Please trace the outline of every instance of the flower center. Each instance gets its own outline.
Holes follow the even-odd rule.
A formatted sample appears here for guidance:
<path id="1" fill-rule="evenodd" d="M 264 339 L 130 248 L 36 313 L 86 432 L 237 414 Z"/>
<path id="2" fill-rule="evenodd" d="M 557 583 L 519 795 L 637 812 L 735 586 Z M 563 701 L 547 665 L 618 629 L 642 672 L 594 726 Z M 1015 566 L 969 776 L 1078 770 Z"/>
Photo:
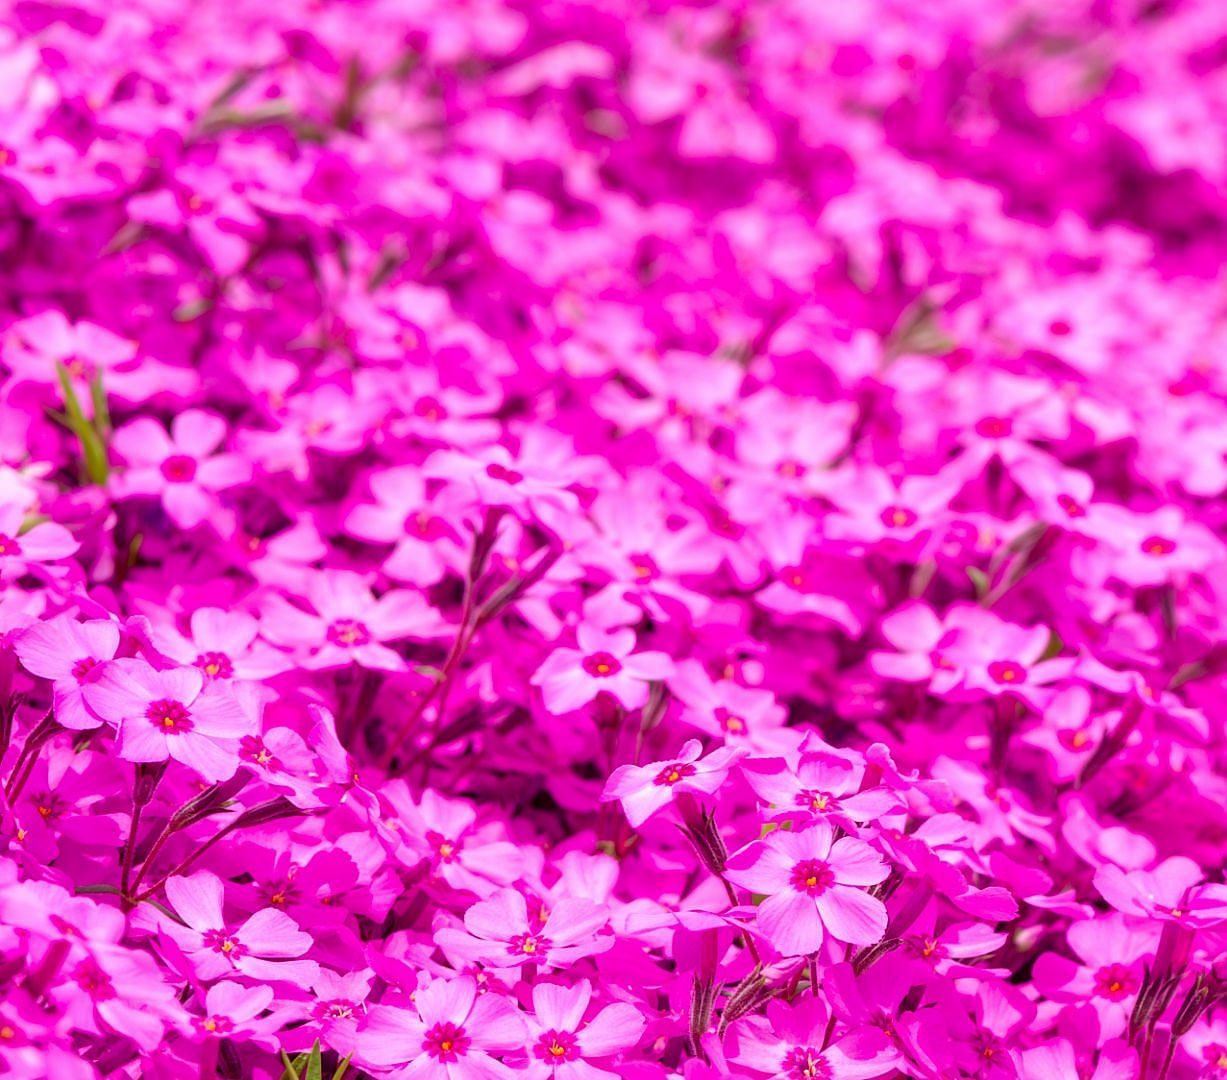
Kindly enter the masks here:
<path id="1" fill-rule="evenodd" d="M 221 930 L 208 930 L 203 936 L 203 942 L 205 946 L 227 957 L 233 962 L 243 955 L 245 950 L 238 941 Z"/>
<path id="2" fill-rule="evenodd" d="M 534 1047 L 534 1054 L 539 1059 L 550 1064 L 565 1061 L 575 1060 L 578 1056 L 576 1049 L 576 1037 L 574 1033 L 550 1030 L 543 1033 Z"/>
<path id="3" fill-rule="evenodd" d="M 405 520 L 403 526 L 403 531 L 408 535 L 424 539 L 436 539 L 440 535 L 439 522 L 435 516 L 424 510 L 410 514 Z"/>
<path id="4" fill-rule="evenodd" d="M 1012 423 L 1008 418 L 992 417 L 985 417 L 978 422 L 975 427 L 976 433 L 985 438 L 996 439 L 1008 437 L 1012 430 Z"/>
<path id="5" fill-rule="evenodd" d="M 652 782 L 658 786 L 672 786 L 684 779 L 695 774 L 697 770 L 691 763 L 671 763 L 660 770 Z"/>
<path id="6" fill-rule="evenodd" d="M 0 557 L 7 556 L 15 556 L 21 554 L 21 547 L 17 540 L 10 536 L 4 534 L 0 534 Z"/>
<path id="7" fill-rule="evenodd" d="M 229 678 L 233 676 L 234 671 L 232 663 L 226 654 L 214 651 L 210 651 L 198 655 L 194 664 L 211 677 L 220 678 Z"/>
<path id="8" fill-rule="evenodd" d="M 167 734 L 176 734 L 190 730 L 193 726 L 188 709 L 180 702 L 168 699 L 163 699 L 151 703 L 147 708 L 145 716 L 158 728 Z"/>
<path id="9" fill-rule="evenodd" d="M 640 554 L 631 556 L 629 560 L 635 578 L 640 581 L 650 581 L 658 576 L 659 570 L 653 559 L 647 555 Z"/>
<path id="10" fill-rule="evenodd" d="M 891 506 L 884 509 L 881 514 L 881 520 L 887 527 L 904 528 L 912 525 L 918 520 L 915 512 L 908 508 L 900 506 Z"/>
<path id="11" fill-rule="evenodd" d="M 782 1063 L 783 1074 L 791 1080 L 828 1080 L 832 1074 L 828 1063 L 820 1051 L 810 1047 L 798 1047 L 788 1052 Z"/>
<path id="12" fill-rule="evenodd" d="M 446 838 L 439 834 L 432 832 L 427 834 L 427 840 L 434 848 L 441 862 L 451 862 L 455 860 L 459 846 L 457 842 Z"/>
<path id="13" fill-rule="evenodd" d="M 1068 494 L 1063 493 L 1058 496 L 1056 501 L 1060 507 L 1066 514 L 1069 518 L 1081 518 L 1086 516 L 1086 510 L 1078 501 Z"/>
<path id="14" fill-rule="evenodd" d="M 777 468 L 778 474 L 785 478 L 794 479 L 804 474 L 806 470 L 806 466 L 795 460 L 787 460 L 780 463 Z"/>
<path id="15" fill-rule="evenodd" d="M 195 479 L 197 465 L 195 459 L 186 455 L 176 454 L 168 457 L 161 463 L 161 471 L 166 480 L 173 482 L 185 483 Z"/>
<path id="16" fill-rule="evenodd" d="M 530 957 L 538 957 L 544 955 L 549 949 L 551 945 L 549 939 L 530 933 L 525 933 L 513 937 L 509 943 L 510 951 L 514 954 Z"/>
<path id="17" fill-rule="evenodd" d="M 327 634 L 328 640 L 333 643 L 345 647 L 354 647 L 368 644 L 372 639 L 371 634 L 362 622 L 353 619 L 343 618 L 332 623 Z"/>
<path id="18" fill-rule="evenodd" d="M 79 682 L 84 680 L 86 676 L 98 666 L 98 661 L 91 657 L 85 657 L 76 662 L 71 671 L 72 676 Z"/>
<path id="19" fill-rule="evenodd" d="M 1094 976 L 1095 993 L 1112 1001 L 1120 1001 L 1130 996 L 1138 987 L 1138 982 L 1133 972 L 1126 965 L 1112 964 L 1099 969 Z"/>
<path id="20" fill-rule="evenodd" d="M 793 869 L 791 875 L 791 885 L 798 891 L 811 896 L 822 895 L 834 882 L 834 875 L 828 864 L 819 860 L 810 859 L 798 863 Z"/>
<path id="21" fill-rule="evenodd" d="M 589 675 L 600 678 L 611 677 L 620 671 L 622 666 L 619 660 L 610 653 L 602 651 L 583 658 L 582 667 Z"/>
<path id="22" fill-rule="evenodd" d="M 512 485 L 518 484 L 524 480 L 524 475 L 516 470 L 510 469 L 496 463 L 493 463 L 487 466 L 486 473 L 492 479 L 497 480 Z"/>
<path id="23" fill-rule="evenodd" d="M 835 800 L 827 793 L 810 790 L 806 790 L 797 794 L 796 799 L 797 804 L 816 813 L 824 812 L 829 809 Z"/>
<path id="24" fill-rule="evenodd" d="M 1049 325 L 1048 329 L 1050 334 L 1055 337 L 1068 337 L 1073 331 L 1073 327 L 1067 320 L 1058 318 L 1053 320 Z"/>
<path id="25" fill-rule="evenodd" d="M 1143 553 L 1155 557 L 1161 557 L 1173 553 L 1178 546 L 1173 540 L 1163 537 L 1152 535 L 1143 540 L 1140 547 Z"/>
<path id="26" fill-rule="evenodd" d="M 73 975 L 74 980 L 83 991 L 96 1001 L 101 1000 L 108 1000 L 116 996 L 111 980 L 107 974 L 93 961 L 85 961 L 76 968 Z"/>
<path id="27" fill-rule="evenodd" d="M 471 1040 L 466 1034 L 464 1029 L 450 1022 L 441 1022 L 436 1024 L 426 1032 L 421 1046 L 428 1054 L 440 1062 L 447 1063 L 458 1061 L 460 1057 L 467 1053 Z"/>
<path id="28" fill-rule="evenodd" d="M 738 735 L 747 732 L 748 725 L 745 719 L 739 715 L 733 713 L 721 705 L 715 711 L 715 718 L 721 727 L 726 733 Z"/>
<path id="29" fill-rule="evenodd" d="M 417 400 L 414 407 L 415 416 L 434 422 L 447 417 L 447 411 L 435 397 L 426 396 Z"/>
<path id="30" fill-rule="evenodd" d="M 991 679 L 999 684 L 1019 684 L 1025 682 L 1027 675 L 1026 668 L 1014 661 L 994 661 L 988 665 L 987 672 Z"/>

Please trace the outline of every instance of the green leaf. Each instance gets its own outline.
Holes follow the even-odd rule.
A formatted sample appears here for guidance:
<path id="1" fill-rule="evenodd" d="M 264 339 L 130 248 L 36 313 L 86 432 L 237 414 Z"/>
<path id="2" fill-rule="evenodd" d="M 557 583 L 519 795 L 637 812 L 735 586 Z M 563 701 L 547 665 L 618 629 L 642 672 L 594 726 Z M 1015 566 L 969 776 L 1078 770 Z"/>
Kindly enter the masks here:
<path id="1" fill-rule="evenodd" d="M 975 588 L 977 599 L 982 599 L 988 594 L 989 588 L 989 577 L 984 571 L 976 567 L 968 567 L 966 571 Z"/>
<path id="2" fill-rule="evenodd" d="M 301 1071 L 307 1060 L 307 1054 L 300 1054 L 292 1061 L 283 1049 L 279 1053 L 284 1069 L 281 1080 L 304 1080 Z"/>
<path id="3" fill-rule="evenodd" d="M 112 428 L 110 415 L 103 384 L 101 372 L 96 372 L 90 383 L 90 390 L 94 413 L 94 421 L 100 436 L 106 439 L 110 435 Z"/>
<path id="4" fill-rule="evenodd" d="M 193 301 L 188 301 L 174 309 L 172 316 L 173 320 L 180 323 L 194 321 L 206 312 L 212 307 L 212 302 L 204 297 Z"/>
<path id="5" fill-rule="evenodd" d="M 333 1075 L 332 1080 L 342 1080 L 348 1070 L 352 1060 L 352 1053 L 340 1061 Z"/>
<path id="6" fill-rule="evenodd" d="M 57 362 L 56 370 L 65 401 L 67 425 L 80 442 L 86 480 L 91 483 L 100 485 L 105 483 L 110 473 L 106 447 L 93 422 L 86 418 L 68 372 L 63 364 Z"/>
<path id="7" fill-rule="evenodd" d="M 321 1045 L 317 1038 L 308 1057 L 306 1068 L 306 1072 L 304 1080 L 323 1080 L 322 1075 L 322 1068 Z"/>

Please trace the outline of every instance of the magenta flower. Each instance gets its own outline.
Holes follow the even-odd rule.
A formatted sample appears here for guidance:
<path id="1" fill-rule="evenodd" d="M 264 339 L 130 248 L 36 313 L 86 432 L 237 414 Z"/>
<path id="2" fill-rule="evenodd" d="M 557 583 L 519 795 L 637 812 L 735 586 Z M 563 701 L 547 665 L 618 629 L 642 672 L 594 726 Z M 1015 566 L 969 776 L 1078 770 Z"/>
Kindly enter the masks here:
<path id="1" fill-rule="evenodd" d="M 658 761 L 645 766 L 625 765 L 618 768 L 611 776 L 602 794 L 602 801 L 619 801 L 630 824 L 637 828 L 680 795 L 711 795 L 723 785 L 733 764 L 743 755 L 743 750 L 727 747 L 719 748 L 703 759 L 701 741 L 692 739 L 685 742 L 675 759 Z"/>
<path id="2" fill-rule="evenodd" d="M 1202 884 L 1206 875 L 1196 862 L 1184 856 L 1173 856 L 1164 860 L 1152 870 L 1125 871 L 1111 863 L 1101 866 L 1096 872 L 1094 880 L 1095 888 L 1114 908 L 1126 914 L 1175 923 L 1193 928 L 1213 927 L 1227 922 L 1227 884 Z"/>
<path id="3" fill-rule="evenodd" d="M 160 923 L 161 932 L 181 949 L 188 959 L 196 977 L 206 982 L 236 973 L 255 980 L 309 983 L 317 976 L 318 966 L 314 960 L 300 959 L 312 946 L 312 939 L 288 916 L 273 908 L 261 908 L 232 930 L 223 915 L 224 890 L 221 878 L 205 870 L 187 876 L 172 877 L 165 884 L 166 895 L 182 923 L 163 917 Z"/>
<path id="4" fill-rule="evenodd" d="M 537 1080 L 615 1080 L 618 1074 L 591 1064 L 591 1059 L 605 1059 L 635 1046 L 645 1029 L 646 1023 L 642 1014 L 632 1005 L 619 1002 L 606 1005 L 585 1021 L 592 997 L 592 987 L 588 979 L 581 979 L 574 986 L 568 987 L 552 983 L 537 983 L 532 990 L 533 1015 L 528 1021 L 531 1058 L 526 1073 Z"/>
<path id="5" fill-rule="evenodd" d="M 438 1080 L 489 1080 L 514 1076 L 513 1071 L 496 1059 L 504 1054 L 525 1047 L 526 1025 L 523 1019 L 508 1002 L 491 993 L 478 996 L 476 982 L 469 976 L 450 979 L 435 978 L 414 993 L 411 1007 L 381 1003 L 371 1008 L 359 1033 L 359 1057 L 364 1064 L 379 1067 L 398 1067 L 401 1075 Z"/>
<path id="6" fill-rule="evenodd" d="M 866 843 L 848 836 L 835 840 L 832 828 L 823 821 L 798 832 L 777 829 L 762 841 L 755 841 L 729 858 L 726 875 L 731 882 L 767 897 L 757 906 L 756 919 L 760 931 L 782 954 L 793 956 L 816 952 L 828 937 L 847 944 L 870 945 L 880 941 L 887 926 L 887 913 L 883 903 L 863 890 L 886 879 L 890 870 L 883 858 Z"/>
<path id="7" fill-rule="evenodd" d="M 469 908 L 464 917 L 465 931 L 443 927 L 435 933 L 435 942 L 450 955 L 496 967 L 512 967 L 532 963 L 545 969 L 568 968 L 579 958 L 608 950 L 614 943 L 613 937 L 597 935 L 609 920 L 609 912 L 604 906 L 580 899 L 563 899 L 548 910 L 538 903 L 531 917 L 525 897 L 515 889 L 504 889 Z"/>
<path id="8" fill-rule="evenodd" d="M 227 779 L 238 767 L 237 741 L 252 729 L 252 721 L 234 697 L 217 683 L 207 683 L 201 670 L 181 667 L 160 672 L 138 659 L 118 659 L 106 664 L 83 688 L 85 703 L 93 713 L 119 728 L 119 755 L 132 762 L 159 762 L 170 758 L 181 762 L 209 781 Z"/>
<path id="9" fill-rule="evenodd" d="M 120 642 L 120 631 L 117 624 L 106 620 L 77 621 L 67 614 L 33 625 L 21 633 L 16 641 L 15 648 L 22 665 L 33 674 L 54 681 L 53 691 L 55 715 L 60 724 L 75 731 L 98 727 L 99 718 L 87 709 L 83 693 L 84 685 L 99 675 L 105 662 L 114 658 Z"/>
<path id="10" fill-rule="evenodd" d="M 882 1032 L 869 1027 L 846 1034 L 832 1042 L 829 1036 L 827 1009 L 820 999 L 801 998 L 791 1007 L 779 1001 L 770 1003 L 764 1016 L 755 1016 L 735 1030 L 731 1060 L 754 1071 L 787 1080 L 866 1080 L 893 1073 L 899 1060 Z"/>
<path id="11" fill-rule="evenodd" d="M 411 638 L 432 639 L 441 635 L 444 627 L 437 613 L 416 590 L 394 590 L 376 598 L 364 577 L 351 572 L 325 570 L 307 578 L 306 593 L 314 612 L 307 612 L 280 596 L 269 596 L 261 610 L 261 634 L 273 643 L 298 650 L 302 666 L 316 671 L 355 665 L 369 669 L 391 671 L 405 670 L 405 661 L 387 644 Z"/>
<path id="12" fill-rule="evenodd" d="M 183 529 L 190 529 L 217 515 L 222 507 L 217 493 L 248 482 L 252 472 L 250 464 L 239 455 L 215 452 L 226 438 L 227 428 L 221 417 L 198 410 L 188 410 L 174 417 L 169 437 L 160 423 L 145 416 L 116 432 L 112 442 L 113 448 L 128 466 L 113 479 L 114 494 L 122 499 L 138 496 L 158 496 L 170 519 Z"/>
<path id="13" fill-rule="evenodd" d="M 649 682 L 667 678 L 673 671 L 672 662 L 665 653 L 649 651 L 634 654 L 635 634 L 630 628 L 608 632 L 583 623 L 577 631 L 578 649 L 560 648 L 551 653 L 532 676 L 531 683 L 541 687 L 547 710 L 556 715 L 570 712 L 590 703 L 601 693 L 607 693 L 628 709 L 640 708 L 647 702 Z"/>
<path id="14" fill-rule="evenodd" d="M 65 559 L 79 550 L 79 544 L 64 527 L 53 522 L 41 522 L 26 528 L 28 513 L 18 504 L 0 504 L 0 576 L 6 579 L 19 576 L 30 569 L 32 565 Z"/>

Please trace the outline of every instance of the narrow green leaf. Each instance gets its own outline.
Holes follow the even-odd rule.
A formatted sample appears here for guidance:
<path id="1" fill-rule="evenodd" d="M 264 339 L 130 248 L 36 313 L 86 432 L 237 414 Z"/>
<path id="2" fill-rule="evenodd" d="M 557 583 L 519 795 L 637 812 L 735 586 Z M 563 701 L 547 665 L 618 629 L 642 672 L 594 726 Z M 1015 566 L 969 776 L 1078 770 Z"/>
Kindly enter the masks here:
<path id="1" fill-rule="evenodd" d="M 292 1061 L 284 1050 L 280 1050 L 279 1053 L 284 1069 L 281 1080 L 303 1080 L 300 1070 L 307 1060 L 307 1054 L 300 1054 Z"/>
<path id="2" fill-rule="evenodd" d="M 94 420 L 97 429 L 103 439 L 107 439 L 112 431 L 111 419 L 105 393 L 101 372 L 96 372 L 90 383 L 90 390 L 94 413 Z"/>
<path id="3" fill-rule="evenodd" d="M 109 476 L 109 467 L 106 448 L 95 426 L 85 415 L 67 369 L 61 363 L 57 363 L 56 370 L 64 397 L 68 426 L 80 443 L 84 466 L 85 479 L 94 484 L 104 484 Z"/>
<path id="4" fill-rule="evenodd" d="M 304 1080 L 323 1080 L 322 1073 L 322 1066 L 321 1045 L 318 1038 L 314 1044 L 308 1058 L 306 1066 L 306 1072 Z"/>
<path id="5" fill-rule="evenodd" d="M 352 1060 L 352 1053 L 340 1061 L 333 1075 L 332 1080 L 342 1080 L 349 1068 Z"/>

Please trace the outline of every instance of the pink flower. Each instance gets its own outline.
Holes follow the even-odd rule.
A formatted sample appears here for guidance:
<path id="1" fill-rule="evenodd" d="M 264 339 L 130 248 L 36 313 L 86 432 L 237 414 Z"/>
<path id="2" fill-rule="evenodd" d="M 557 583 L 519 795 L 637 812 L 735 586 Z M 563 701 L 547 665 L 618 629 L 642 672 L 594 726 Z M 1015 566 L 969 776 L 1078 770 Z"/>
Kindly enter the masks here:
<path id="1" fill-rule="evenodd" d="M 317 671 L 354 665 L 377 670 L 403 671 L 406 663 L 387 643 L 413 638 L 430 640 L 443 634 L 444 626 L 437 613 L 417 591 L 396 589 L 376 598 L 364 577 L 352 572 L 327 570 L 311 574 L 306 581 L 306 593 L 314 612 L 304 611 L 277 594 L 267 598 L 261 610 L 261 632 L 271 642 L 301 650 L 301 665 Z"/>
<path id="2" fill-rule="evenodd" d="M 0 505 L 0 577 L 7 578 L 19 576 L 29 569 L 31 565 L 64 559 L 76 552 L 80 546 L 63 526 L 52 522 L 41 522 L 26 529 L 27 513 L 21 506 L 12 503 Z"/>
<path id="3" fill-rule="evenodd" d="M 207 684 L 201 670 L 183 667 L 159 672 L 138 659 L 118 659 L 106 664 L 82 689 L 88 709 L 119 728 L 119 754 L 127 760 L 137 762 L 157 762 L 172 758 L 186 765 L 211 782 L 225 779 L 234 774 L 238 764 L 237 741 L 251 730 L 252 722 L 229 691 L 216 683 Z"/>
<path id="4" fill-rule="evenodd" d="M 1171 856 L 1151 870 L 1124 871 L 1114 864 L 1105 864 L 1096 871 L 1094 882 L 1096 889 L 1114 908 L 1127 914 L 1176 923 L 1193 928 L 1207 928 L 1227 922 L 1227 884 L 1202 884 L 1206 874 L 1196 862 L 1184 856 Z"/>
<path id="5" fill-rule="evenodd" d="M 731 882 L 767 897 L 757 908 L 756 919 L 760 931 L 784 955 L 802 955 L 816 952 L 828 937 L 850 944 L 871 945 L 882 939 L 888 921 L 884 904 L 862 890 L 885 879 L 890 871 L 882 857 L 865 842 L 847 836 L 834 841 L 833 829 L 824 822 L 818 822 L 799 832 L 777 829 L 763 841 L 755 841 L 729 858 L 726 875 Z"/>
<path id="6" fill-rule="evenodd" d="M 583 623 L 577 631 L 578 649 L 560 648 L 552 652 L 532 676 L 531 683 L 541 687 L 547 710 L 555 714 L 571 712 L 591 702 L 601 693 L 608 693 L 628 709 L 639 709 L 648 701 L 648 682 L 666 679 L 673 672 L 673 663 L 666 654 L 658 652 L 631 653 L 635 645 L 634 630 L 624 629 L 607 632 Z"/>
<path id="7" fill-rule="evenodd" d="M 15 649 L 24 667 L 33 674 L 54 681 L 53 693 L 56 720 L 65 727 L 75 730 L 84 730 L 97 727 L 101 720 L 86 708 L 82 687 L 99 675 L 105 662 L 114 658 L 120 642 L 120 631 L 117 624 L 106 620 L 77 621 L 69 615 L 62 615 L 51 620 L 31 626 L 17 637 Z"/>
<path id="8" fill-rule="evenodd" d="M 141 417 L 115 433 L 111 445 L 128 466 L 112 480 L 116 496 L 121 499 L 136 496 L 158 496 L 171 520 L 182 528 L 191 529 L 217 514 L 222 509 L 216 493 L 247 482 L 251 476 L 250 463 L 238 454 L 214 453 L 226 437 L 226 423 L 221 417 L 198 410 L 188 410 L 174 417 L 169 437 L 161 424 L 149 417 Z"/>
<path id="9" fill-rule="evenodd" d="M 592 998 L 592 987 L 588 980 L 580 979 L 575 985 L 568 987 L 551 983 L 538 983 L 532 989 L 534 1016 L 528 1020 L 531 1058 L 526 1073 L 535 1080 L 615 1080 L 619 1074 L 591 1065 L 590 1059 L 604 1059 L 635 1046 L 645 1029 L 645 1019 L 634 1006 L 621 1002 L 606 1005 L 585 1022 L 584 1018 Z"/>
<path id="10" fill-rule="evenodd" d="M 698 740 L 687 740 L 675 759 L 659 761 L 645 766 L 625 765 L 618 768 L 609 779 L 602 794 L 602 801 L 620 801 L 629 823 L 637 828 L 679 795 L 711 795 L 723 785 L 732 766 L 746 751 L 723 746 L 702 759 L 702 743 Z"/>
<path id="11" fill-rule="evenodd" d="M 511 1005 L 491 992 L 478 996 L 476 982 L 468 975 L 450 979 L 435 978 L 414 993 L 411 1007 L 388 1004 L 372 1006 L 358 1035 L 358 1056 L 365 1065 L 408 1068 L 399 1074 L 431 1080 L 495 1080 L 516 1075 L 495 1057 L 525 1047 L 526 1023 Z"/>
<path id="12" fill-rule="evenodd" d="M 206 871 L 199 871 L 191 875 L 171 877 L 165 884 L 165 895 L 184 925 L 163 916 L 160 923 L 161 931 L 185 953 L 197 978 L 207 982 L 235 972 L 255 980 L 309 983 L 317 977 L 319 967 L 314 960 L 297 960 L 312 947 L 312 938 L 285 914 L 272 908 L 258 910 L 232 931 L 223 914 L 223 884 L 219 877 Z"/>
<path id="13" fill-rule="evenodd" d="M 605 951 L 613 945 L 613 937 L 597 935 L 608 921 L 609 913 L 605 907 L 583 899 L 562 899 L 547 911 L 540 903 L 531 917 L 524 895 L 514 889 L 504 889 L 469 908 L 464 917 L 465 932 L 448 928 L 436 931 L 435 941 L 449 954 L 496 967 L 514 967 L 531 963 L 546 969 L 568 967 L 582 957 Z"/>

